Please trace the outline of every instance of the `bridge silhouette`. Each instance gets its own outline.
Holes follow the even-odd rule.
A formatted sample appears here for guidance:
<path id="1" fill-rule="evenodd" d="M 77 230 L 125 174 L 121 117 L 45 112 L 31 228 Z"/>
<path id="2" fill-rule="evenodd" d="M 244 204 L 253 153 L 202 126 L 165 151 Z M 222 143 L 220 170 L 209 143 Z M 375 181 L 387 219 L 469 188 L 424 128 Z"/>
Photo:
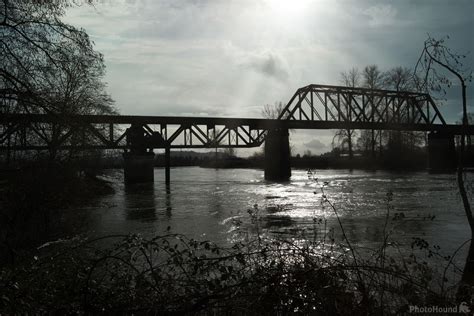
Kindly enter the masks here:
<path id="1" fill-rule="evenodd" d="M 474 126 L 465 127 L 455 124 L 447 124 L 435 103 L 429 94 L 400 91 L 383 90 L 312 84 L 298 89 L 276 119 L 161 116 L 93 115 L 78 115 L 50 113 L 46 114 L 28 113 L 4 114 L 0 115 L 0 150 L 42 150 L 57 151 L 71 149 L 83 150 L 92 149 L 125 149 L 125 178 L 131 182 L 153 180 L 153 149 L 165 148 L 166 180 L 169 184 L 170 150 L 176 148 L 239 148 L 260 147 L 265 141 L 265 177 L 270 180 L 288 180 L 291 173 L 288 133 L 288 129 L 344 129 L 349 130 L 362 129 L 379 131 L 383 130 L 404 131 L 430 131 L 429 140 L 430 156 L 443 155 L 443 152 L 454 150 L 454 135 L 474 134 Z"/>

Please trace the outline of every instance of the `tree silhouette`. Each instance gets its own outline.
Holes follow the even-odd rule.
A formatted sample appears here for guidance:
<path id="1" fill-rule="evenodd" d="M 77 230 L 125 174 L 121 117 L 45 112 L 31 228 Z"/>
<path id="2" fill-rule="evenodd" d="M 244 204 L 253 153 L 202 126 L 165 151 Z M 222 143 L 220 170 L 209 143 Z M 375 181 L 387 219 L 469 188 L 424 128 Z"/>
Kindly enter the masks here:
<path id="1" fill-rule="evenodd" d="M 338 139 L 339 142 L 342 146 L 347 143 L 348 149 L 349 159 L 353 159 L 353 140 L 357 134 L 355 130 L 351 129 L 341 129 L 336 132 L 334 138 Z M 346 72 L 342 72 L 340 76 L 341 78 L 340 80 L 342 84 L 348 87 L 358 87 L 360 84 L 360 78 L 361 76 L 359 71 L 357 68 L 353 68 Z M 350 106 L 347 102 L 343 101 L 342 104 L 343 110 L 348 118 L 350 111 Z"/>
<path id="2" fill-rule="evenodd" d="M 362 72 L 363 82 L 363 87 L 370 89 L 382 89 L 384 86 L 384 78 L 383 74 L 380 70 L 377 65 L 369 65 L 364 68 Z M 375 158 L 376 136 L 375 132 L 373 129 L 369 131 L 364 131 L 360 134 L 365 134 L 364 136 L 366 139 L 370 139 L 370 142 L 372 157 Z M 366 134 L 371 133 L 370 136 Z M 381 149 L 381 143 L 380 146 Z"/>
<path id="3" fill-rule="evenodd" d="M 72 62 L 79 56 L 89 56 L 93 58 L 101 58 L 101 55 L 95 52 L 87 35 L 84 31 L 63 23 L 60 19 L 69 5 L 68 1 L 14 1 L 3 0 L 0 4 L 0 31 L 2 35 L 0 39 L 0 57 L 2 61 L 0 65 L 0 91 L 2 95 L 2 99 L 10 101 L 8 110 L 28 112 L 37 112 L 41 109 L 47 112 L 55 109 L 55 102 L 50 98 L 54 92 L 50 88 L 50 83 L 54 76 L 55 69 L 59 69 L 65 64 Z M 82 63 L 81 66 L 86 67 L 88 64 Z M 82 59 L 83 62 L 90 61 Z"/>
<path id="4" fill-rule="evenodd" d="M 387 89 L 397 91 L 405 91 L 418 92 L 417 81 L 413 74 L 413 69 L 399 66 L 390 69 L 384 73 L 384 87 Z M 399 155 L 402 151 L 411 152 L 415 151 L 415 146 L 423 142 L 425 137 L 424 133 L 413 131 L 391 131 L 383 133 L 386 135 L 385 142 L 388 150 L 395 149 Z M 395 113 L 389 113 L 389 115 L 393 115 Z"/>
<path id="5" fill-rule="evenodd" d="M 283 102 L 279 101 L 281 102 L 275 102 L 274 105 L 269 104 L 265 104 L 261 112 L 262 116 L 266 119 L 278 119 L 278 118 L 280 114 L 283 110 L 285 106 Z"/>
<path id="6" fill-rule="evenodd" d="M 58 115 L 83 114 L 111 114 L 116 112 L 111 98 L 105 91 L 105 85 L 102 80 L 105 73 L 105 67 L 102 55 L 93 49 L 93 44 L 84 30 L 64 23 L 60 20 L 67 8 L 75 4 L 73 1 L 35 1 L 31 0 L 19 1 L 2 0 L 0 4 L 0 58 L 0 98 L 1 106 L 0 113 L 48 113 Z M 58 140 L 68 132 L 60 123 L 49 126 L 37 124 L 35 128 L 38 137 L 45 139 L 50 145 L 50 155 L 53 159 L 56 155 Z M 73 134 L 69 139 L 73 141 L 79 137 Z"/>
<path id="7" fill-rule="evenodd" d="M 428 92 L 430 90 L 438 92 L 446 93 L 446 87 L 453 87 L 453 79 L 449 76 L 454 76 L 454 80 L 458 81 L 461 89 L 462 109 L 462 124 L 465 128 L 469 125 L 467 107 L 466 82 L 472 82 L 472 71 L 466 69 L 462 63 L 466 56 L 453 51 L 444 43 L 450 37 L 436 39 L 428 35 L 419 58 L 416 64 L 415 73 L 420 79 L 419 86 Z M 462 281 L 470 286 L 474 286 L 474 245 L 472 241 L 474 237 L 474 219 L 471 208 L 464 181 L 464 160 L 466 137 L 466 133 L 462 132 L 460 139 L 460 147 L 459 160 L 457 170 L 457 182 L 463 204 L 464 209 L 471 231 L 471 242 L 465 265 Z"/>

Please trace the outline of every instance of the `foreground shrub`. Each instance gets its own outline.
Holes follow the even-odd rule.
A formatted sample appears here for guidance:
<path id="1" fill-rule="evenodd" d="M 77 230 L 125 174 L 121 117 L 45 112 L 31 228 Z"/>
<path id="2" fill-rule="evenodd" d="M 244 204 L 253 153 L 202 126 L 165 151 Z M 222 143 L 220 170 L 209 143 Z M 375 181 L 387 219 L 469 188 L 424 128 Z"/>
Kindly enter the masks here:
<path id="1" fill-rule="evenodd" d="M 8 313 L 49 312 L 77 312 L 82 313 L 111 312 L 197 313 L 278 314 L 294 313 L 341 314 L 396 313 L 407 311 L 409 305 L 448 305 L 454 302 L 448 291 L 441 292 L 430 289 L 434 271 L 425 264 L 414 260 L 400 262 L 386 257 L 382 266 L 379 260 L 354 258 L 344 245 L 258 239 L 244 243 L 237 243 L 230 247 L 219 247 L 211 242 L 189 239 L 182 235 L 168 234 L 150 239 L 145 239 L 137 235 L 123 236 L 110 236 L 90 241 L 80 240 L 63 241 L 45 245 L 39 250 L 39 254 L 23 264 L 22 268 L 4 267 L 0 275 L 1 301 L 1 311 Z M 106 245 L 112 240 L 116 240 L 115 246 Z"/>

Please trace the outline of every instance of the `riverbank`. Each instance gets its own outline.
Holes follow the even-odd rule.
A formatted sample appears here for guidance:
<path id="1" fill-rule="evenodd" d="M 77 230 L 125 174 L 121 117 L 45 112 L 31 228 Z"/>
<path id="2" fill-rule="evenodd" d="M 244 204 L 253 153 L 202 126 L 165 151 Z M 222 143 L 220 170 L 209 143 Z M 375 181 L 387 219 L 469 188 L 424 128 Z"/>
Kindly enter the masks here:
<path id="1" fill-rule="evenodd" d="M 428 157 L 423 151 L 412 153 L 409 157 L 401 155 L 392 155 L 378 156 L 374 158 L 370 156 L 356 155 L 351 158 L 347 156 L 322 155 L 318 156 L 301 156 L 299 155 L 291 157 L 291 164 L 293 168 L 306 169 L 343 169 L 376 170 L 405 170 L 420 171 L 428 169 Z M 238 157 L 212 153 L 176 152 L 171 152 L 170 167 L 196 166 L 210 168 L 252 168 L 263 169 L 265 164 L 264 155 L 259 155 L 248 157 Z M 120 156 L 108 157 L 97 161 L 83 162 L 84 166 L 88 168 L 122 168 L 124 159 Z M 165 167 L 165 159 L 163 154 L 156 154 L 154 163 L 155 167 Z"/>
<path id="2" fill-rule="evenodd" d="M 362 170 L 413 171 L 420 171 L 427 170 L 429 161 L 426 149 L 420 149 L 407 152 L 392 152 L 386 151 L 373 153 L 354 153 L 354 157 L 350 157 L 346 154 L 336 153 L 332 152 L 320 155 L 296 155 L 291 157 L 291 164 L 293 168 L 304 169 L 339 169 Z M 265 161 L 263 153 L 258 154 L 248 157 L 237 157 L 221 152 L 207 152 L 183 151 L 175 150 L 171 152 L 170 167 L 176 167 L 195 166 L 211 168 L 249 168 L 264 169 Z M 114 152 L 107 156 L 90 157 L 82 160 L 78 163 L 83 169 L 96 170 L 106 169 L 123 168 L 123 160 L 122 153 Z M 163 153 L 156 153 L 154 160 L 154 167 L 165 167 L 165 158 Z M 474 168 L 474 150 L 466 154 L 465 163 L 465 167 L 469 167 Z"/>
<path id="3" fill-rule="evenodd" d="M 70 165 L 57 165 L 35 164 L 12 170 L 2 172 L 0 190 L 0 253 L 1 261 L 12 262 L 22 252 L 35 247 L 48 240 L 60 236 L 64 233 L 73 234 L 78 228 L 72 220 L 66 220 L 66 218 L 74 218 L 74 206 L 93 205 L 97 199 L 105 195 L 113 194 L 114 190 L 108 181 L 102 179 L 96 175 L 88 172 L 81 171 Z"/>

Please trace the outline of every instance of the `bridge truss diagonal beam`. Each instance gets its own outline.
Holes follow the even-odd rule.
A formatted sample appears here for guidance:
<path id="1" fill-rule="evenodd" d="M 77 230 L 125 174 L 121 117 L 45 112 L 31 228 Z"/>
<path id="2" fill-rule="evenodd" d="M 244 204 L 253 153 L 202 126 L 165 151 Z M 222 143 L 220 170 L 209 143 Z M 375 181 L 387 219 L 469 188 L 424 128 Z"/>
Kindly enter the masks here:
<path id="1" fill-rule="evenodd" d="M 289 102 L 279 115 L 278 119 L 285 120 L 296 120 L 338 122 L 352 123 L 357 122 L 370 124 L 375 123 L 404 124 L 424 124 L 428 125 L 437 124 L 445 125 L 446 122 L 431 97 L 427 94 L 411 92 L 358 88 L 312 84 L 298 89 Z"/>

